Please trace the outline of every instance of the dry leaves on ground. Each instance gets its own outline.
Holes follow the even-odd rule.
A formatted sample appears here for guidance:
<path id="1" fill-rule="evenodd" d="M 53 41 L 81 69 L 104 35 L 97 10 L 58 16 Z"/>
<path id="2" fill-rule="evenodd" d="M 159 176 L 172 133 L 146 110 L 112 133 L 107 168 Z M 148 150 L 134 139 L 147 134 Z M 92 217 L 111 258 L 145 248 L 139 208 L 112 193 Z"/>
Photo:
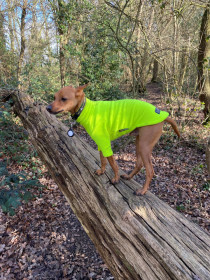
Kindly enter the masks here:
<path id="1" fill-rule="evenodd" d="M 28 203 L 23 205 L 16 211 L 17 215 L 13 217 L 8 216 L 0 212 L 0 280 L 45 280 L 53 280 L 60 279 L 67 280 L 114 279 L 96 251 L 92 243 L 84 231 L 58 188 L 47 174 L 40 182 L 48 187 L 43 190 L 42 196 L 35 199 Z M 191 127 L 186 128 L 181 140 L 163 135 L 154 150 L 152 159 L 156 175 L 152 181 L 150 191 L 187 217 L 199 225 L 205 230 L 209 230 L 209 192 L 205 185 L 206 172 L 205 167 L 205 153 L 204 148 L 191 142 L 189 135 L 190 129 L 194 129 L 199 135 L 202 129 L 200 122 L 195 122 Z M 118 163 L 125 172 L 129 172 L 135 166 L 135 147 L 133 138 L 123 138 L 113 143 Z M 150 94 L 146 100 L 161 108 L 161 100 L 157 88 L 149 88 L 154 94 Z M 96 148 L 95 144 L 80 126 L 76 130 L 78 134 Z M 142 185 L 145 177 L 144 168 L 135 178 Z"/>

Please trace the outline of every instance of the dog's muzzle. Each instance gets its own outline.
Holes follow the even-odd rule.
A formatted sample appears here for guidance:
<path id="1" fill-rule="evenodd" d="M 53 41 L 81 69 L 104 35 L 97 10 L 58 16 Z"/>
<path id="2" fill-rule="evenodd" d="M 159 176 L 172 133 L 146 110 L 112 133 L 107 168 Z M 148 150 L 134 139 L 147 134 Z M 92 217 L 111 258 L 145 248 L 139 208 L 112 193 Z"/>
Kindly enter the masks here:
<path id="1" fill-rule="evenodd" d="M 52 106 L 50 105 L 49 104 L 46 108 L 47 111 L 51 113 L 52 111 Z"/>
<path id="2" fill-rule="evenodd" d="M 48 105 L 46 108 L 47 111 L 52 114 L 57 114 L 63 111 L 64 110 L 62 110 L 55 112 L 52 111 L 52 105 Z"/>

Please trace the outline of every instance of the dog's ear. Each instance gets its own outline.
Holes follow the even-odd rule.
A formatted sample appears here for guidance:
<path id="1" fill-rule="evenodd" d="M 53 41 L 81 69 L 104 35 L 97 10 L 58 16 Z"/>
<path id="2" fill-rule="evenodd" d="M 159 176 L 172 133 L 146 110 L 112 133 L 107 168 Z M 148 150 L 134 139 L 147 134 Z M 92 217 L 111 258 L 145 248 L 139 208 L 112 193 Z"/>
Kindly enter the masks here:
<path id="1" fill-rule="evenodd" d="M 76 95 L 80 95 L 83 91 L 89 84 L 85 84 L 85 85 L 80 86 L 76 88 Z"/>

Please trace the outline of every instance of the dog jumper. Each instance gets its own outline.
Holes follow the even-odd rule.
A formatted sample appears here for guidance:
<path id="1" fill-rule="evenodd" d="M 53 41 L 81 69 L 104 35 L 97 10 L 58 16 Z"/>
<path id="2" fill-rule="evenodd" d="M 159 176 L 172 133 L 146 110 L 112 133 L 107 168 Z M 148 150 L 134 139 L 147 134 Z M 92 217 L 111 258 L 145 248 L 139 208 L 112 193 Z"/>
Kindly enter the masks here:
<path id="1" fill-rule="evenodd" d="M 151 104 L 143 101 L 137 100 L 128 99 L 113 101 L 92 101 L 86 98 L 86 103 L 84 108 L 77 120 L 86 130 L 87 132 L 95 142 L 97 144 L 99 151 L 102 151 L 104 157 L 108 157 L 114 154 L 113 153 L 111 147 L 111 141 L 131 132 L 136 128 L 155 124 L 160 123 L 168 117 L 169 113 L 161 111 Z"/>

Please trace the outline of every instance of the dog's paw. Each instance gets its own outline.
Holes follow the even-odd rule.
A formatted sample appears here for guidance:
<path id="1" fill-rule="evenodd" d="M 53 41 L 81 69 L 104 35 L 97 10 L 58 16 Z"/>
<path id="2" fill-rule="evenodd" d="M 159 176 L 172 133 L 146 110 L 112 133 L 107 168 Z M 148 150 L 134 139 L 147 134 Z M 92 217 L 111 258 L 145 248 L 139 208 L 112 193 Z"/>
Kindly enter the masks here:
<path id="1" fill-rule="evenodd" d="M 135 192 L 134 190 L 133 195 L 140 196 L 142 196 L 141 191 L 139 194 L 136 190 Z"/>
<path id="2" fill-rule="evenodd" d="M 103 174 L 104 174 L 105 171 L 104 171 L 100 169 L 99 169 L 95 171 L 95 174 L 99 176 Z"/>
<path id="3" fill-rule="evenodd" d="M 129 175 L 125 174 L 123 174 L 120 176 L 122 179 L 129 180 L 131 179 Z"/>
<path id="4" fill-rule="evenodd" d="M 133 194 L 137 196 L 141 196 L 145 194 L 145 193 L 148 191 L 143 189 L 139 189 L 133 192 Z"/>
<path id="5" fill-rule="evenodd" d="M 116 177 L 118 178 L 114 178 L 110 180 L 110 183 L 114 185 L 118 183 L 119 183 L 120 177 Z"/>

